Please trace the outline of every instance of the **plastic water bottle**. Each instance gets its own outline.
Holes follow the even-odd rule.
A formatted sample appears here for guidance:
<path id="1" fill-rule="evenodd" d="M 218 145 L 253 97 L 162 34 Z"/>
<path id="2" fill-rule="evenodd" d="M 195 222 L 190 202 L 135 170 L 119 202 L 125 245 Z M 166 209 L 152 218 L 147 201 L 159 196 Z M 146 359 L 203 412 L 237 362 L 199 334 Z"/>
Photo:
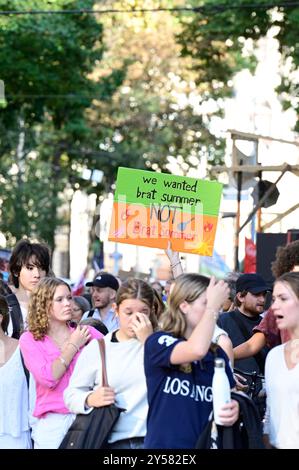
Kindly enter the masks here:
<path id="1" fill-rule="evenodd" d="M 216 358 L 214 362 L 214 374 L 212 382 L 213 407 L 214 415 L 214 419 L 216 424 L 222 424 L 218 414 L 220 410 L 225 404 L 230 402 L 231 400 L 230 384 L 225 370 L 225 363 L 224 359 L 220 358 Z"/>

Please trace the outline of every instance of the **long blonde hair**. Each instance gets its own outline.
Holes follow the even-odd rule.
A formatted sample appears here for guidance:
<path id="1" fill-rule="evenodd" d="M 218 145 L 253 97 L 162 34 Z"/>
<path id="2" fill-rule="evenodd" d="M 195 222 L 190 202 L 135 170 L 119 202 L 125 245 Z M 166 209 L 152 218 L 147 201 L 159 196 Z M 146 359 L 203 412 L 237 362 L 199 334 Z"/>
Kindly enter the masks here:
<path id="1" fill-rule="evenodd" d="M 29 303 L 28 312 L 28 330 L 32 333 L 35 340 L 40 340 L 44 338 L 47 333 L 49 325 L 49 313 L 57 287 L 62 285 L 67 287 L 71 293 L 69 285 L 61 279 L 46 277 L 41 280 L 36 288 L 32 291 Z"/>
<path id="2" fill-rule="evenodd" d="M 160 321 L 161 325 L 161 329 L 170 333 L 177 337 L 183 337 L 186 331 L 187 326 L 186 317 L 183 313 L 180 308 L 181 303 L 185 301 L 191 303 L 197 299 L 207 288 L 209 284 L 209 278 L 195 273 L 181 274 L 175 281 L 174 286 L 168 299 L 168 307 L 161 317 Z"/>

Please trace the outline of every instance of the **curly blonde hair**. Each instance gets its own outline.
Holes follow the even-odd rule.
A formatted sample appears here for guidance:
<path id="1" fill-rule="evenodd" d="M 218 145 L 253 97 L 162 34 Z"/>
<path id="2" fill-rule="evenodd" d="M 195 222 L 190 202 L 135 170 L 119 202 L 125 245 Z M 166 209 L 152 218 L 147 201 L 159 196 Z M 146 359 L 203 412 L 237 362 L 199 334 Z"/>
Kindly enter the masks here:
<path id="1" fill-rule="evenodd" d="M 28 329 L 32 334 L 35 340 L 40 340 L 44 338 L 47 333 L 49 325 L 49 312 L 57 287 L 62 285 L 66 286 L 69 290 L 71 292 L 69 285 L 61 279 L 46 277 L 41 280 L 36 288 L 32 291 L 29 303 L 28 312 Z"/>

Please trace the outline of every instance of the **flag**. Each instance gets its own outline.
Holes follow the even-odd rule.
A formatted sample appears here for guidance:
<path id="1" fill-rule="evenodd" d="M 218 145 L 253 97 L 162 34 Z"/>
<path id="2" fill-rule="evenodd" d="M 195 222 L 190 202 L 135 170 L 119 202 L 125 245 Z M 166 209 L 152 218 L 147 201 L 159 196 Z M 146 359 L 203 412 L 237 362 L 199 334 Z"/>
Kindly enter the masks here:
<path id="1" fill-rule="evenodd" d="M 97 272 L 104 269 L 104 249 L 103 242 L 99 240 L 95 239 L 93 246 L 93 255 L 92 264 L 95 271 L 96 272 Z"/>
<path id="2" fill-rule="evenodd" d="M 255 273 L 256 271 L 256 246 L 254 242 L 251 239 L 245 238 L 245 248 L 244 269 L 244 273 Z"/>
<path id="3" fill-rule="evenodd" d="M 213 255 L 212 257 L 206 256 L 202 256 L 200 259 L 200 273 L 209 276 L 214 276 L 218 278 L 224 278 L 227 273 L 232 271 L 231 270 L 224 261 L 222 257 L 215 250 L 213 251 Z"/>
<path id="4" fill-rule="evenodd" d="M 85 286 L 85 283 L 87 271 L 87 269 L 88 271 L 87 266 L 78 279 L 74 284 L 72 288 L 72 295 L 75 296 L 79 296 L 83 294 Z"/>

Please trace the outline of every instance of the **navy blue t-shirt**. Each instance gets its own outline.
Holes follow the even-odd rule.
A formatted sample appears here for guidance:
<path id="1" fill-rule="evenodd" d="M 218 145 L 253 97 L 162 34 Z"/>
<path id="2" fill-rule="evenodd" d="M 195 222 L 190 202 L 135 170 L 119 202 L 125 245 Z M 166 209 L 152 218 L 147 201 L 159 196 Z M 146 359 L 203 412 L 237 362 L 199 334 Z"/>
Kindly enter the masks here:
<path id="1" fill-rule="evenodd" d="M 212 394 L 212 380 L 214 372 L 214 355 L 210 350 L 201 361 L 193 361 L 189 370 L 183 370 L 182 366 L 170 364 L 170 358 L 173 348 L 181 341 L 186 341 L 182 338 L 178 339 L 168 333 L 161 331 L 153 334 L 148 338 L 145 344 L 144 360 L 148 394 L 149 409 L 147 421 L 147 434 L 145 440 L 145 448 L 157 449 L 194 448 L 198 438 L 206 424 L 213 407 Z M 226 354 L 222 349 L 218 347 L 217 356 L 226 360 L 226 370 L 231 386 L 235 385 L 231 369 Z"/>

